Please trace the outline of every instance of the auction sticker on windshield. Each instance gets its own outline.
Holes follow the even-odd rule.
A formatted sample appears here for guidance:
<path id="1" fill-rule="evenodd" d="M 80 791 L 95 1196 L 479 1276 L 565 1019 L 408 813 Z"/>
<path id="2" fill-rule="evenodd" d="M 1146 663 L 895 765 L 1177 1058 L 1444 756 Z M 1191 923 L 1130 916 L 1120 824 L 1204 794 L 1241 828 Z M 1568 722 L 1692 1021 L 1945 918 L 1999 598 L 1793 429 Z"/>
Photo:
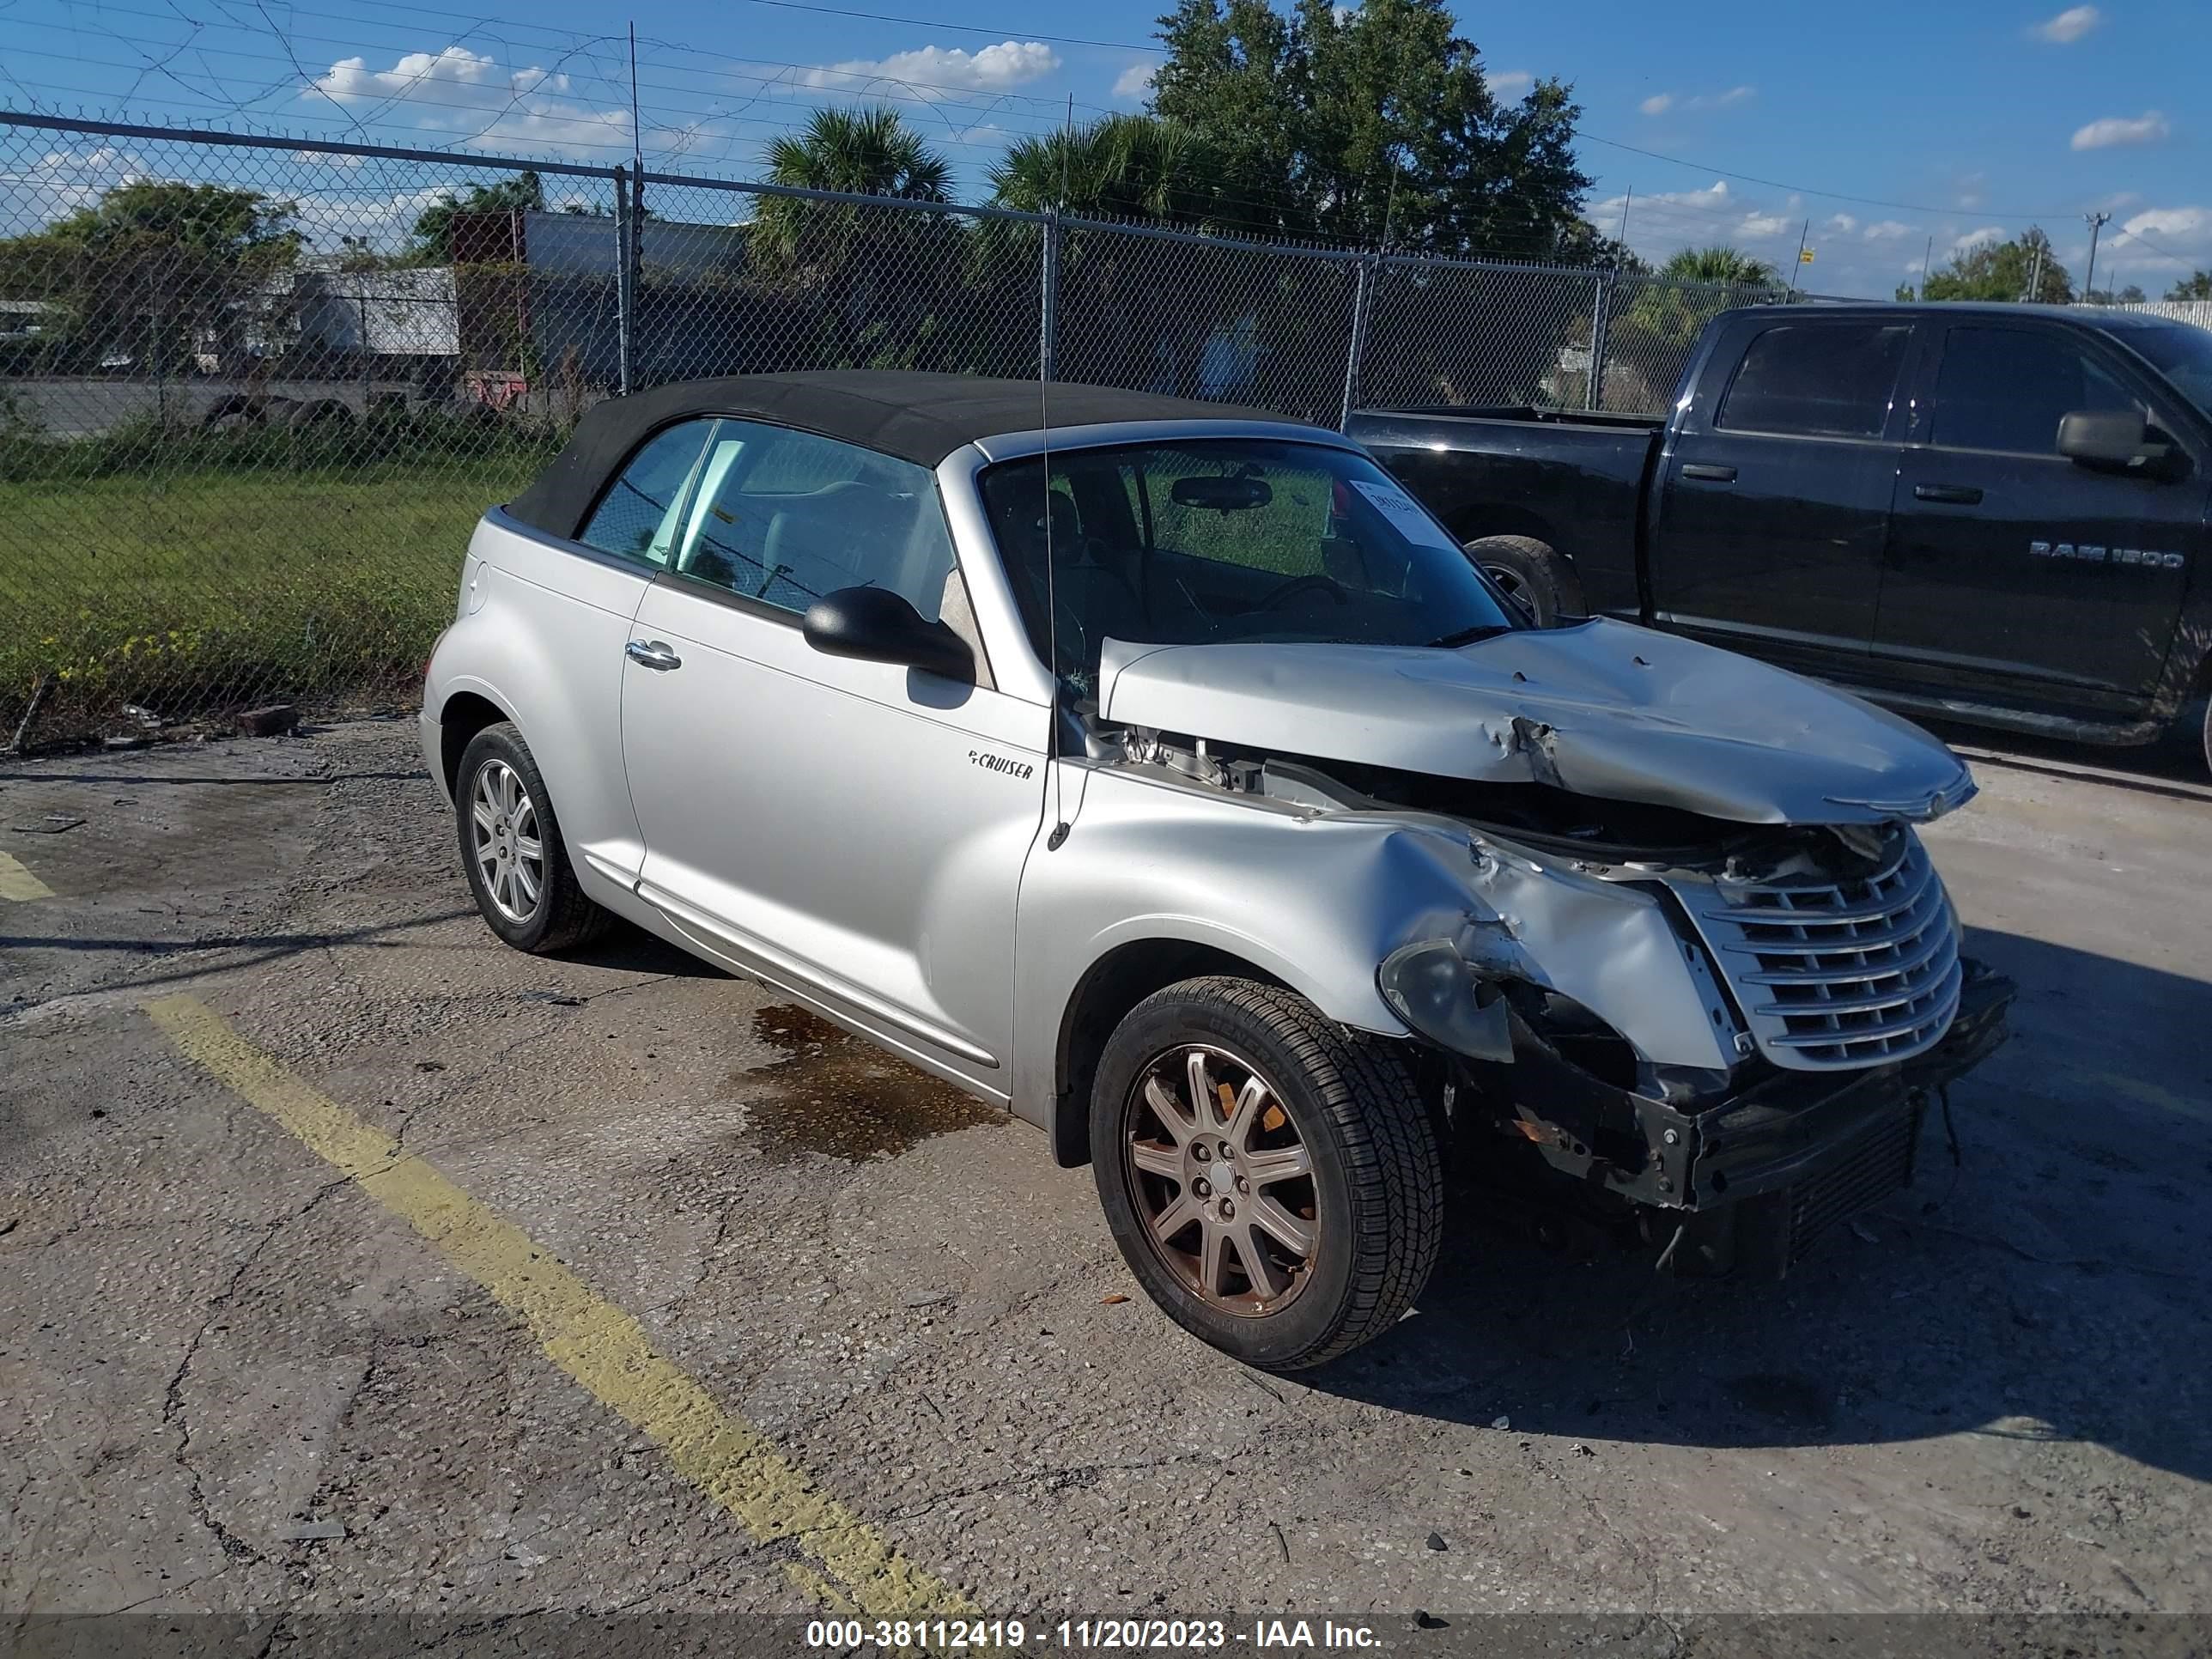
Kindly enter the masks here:
<path id="1" fill-rule="evenodd" d="M 1352 479 L 1352 487 L 1368 500 L 1399 532 L 1415 544 L 1458 551 L 1458 546 L 1443 529 L 1409 496 L 1392 484 Z"/>

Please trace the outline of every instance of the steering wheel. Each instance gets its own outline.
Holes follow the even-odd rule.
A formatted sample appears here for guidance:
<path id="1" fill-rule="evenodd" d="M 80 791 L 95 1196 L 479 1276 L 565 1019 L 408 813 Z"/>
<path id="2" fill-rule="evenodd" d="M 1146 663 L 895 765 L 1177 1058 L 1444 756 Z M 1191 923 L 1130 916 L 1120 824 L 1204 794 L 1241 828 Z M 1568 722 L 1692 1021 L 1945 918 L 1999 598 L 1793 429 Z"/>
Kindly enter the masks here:
<path id="1" fill-rule="evenodd" d="M 1316 590 L 1325 593 L 1340 606 L 1348 602 L 1345 587 L 1334 578 L 1323 573 L 1310 573 L 1291 578 L 1280 585 L 1261 600 L 1255 610 L 1268 610 L 1275 608 L 1294 595 L 1310 590 Z"/>

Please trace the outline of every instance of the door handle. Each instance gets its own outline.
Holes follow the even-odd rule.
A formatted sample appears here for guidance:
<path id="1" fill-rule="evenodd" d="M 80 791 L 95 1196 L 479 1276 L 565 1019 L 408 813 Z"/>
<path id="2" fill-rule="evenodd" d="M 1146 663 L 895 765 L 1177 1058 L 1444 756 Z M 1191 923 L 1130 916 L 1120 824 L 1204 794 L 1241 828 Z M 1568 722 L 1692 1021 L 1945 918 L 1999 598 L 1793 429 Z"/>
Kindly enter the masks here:
<path id="1" fill-rule="evenodd" d="M 664 642 L 632 640 L 625 646 L 626 656 L 645 667 L 665 672 L 680 667 L 681 659 Z"/>
<path id="2" fill-rule="evenodd" d="M 1684 479 L 1722 483 L 1734 483 L 1737 477 L 1737 470 L 1735 466 L 1711 464 L 1690 463 L 1681 465 L 1680 475 Z"/>
<path id="3" fill-rule="evenodd" d="M 1984 490 L 1976 487 L 1923 483 L 1915 485 L 1914 495 L 1917 500 L 1931 502 L 1965 505 L 1978 504 L 1983 501 Z"/>

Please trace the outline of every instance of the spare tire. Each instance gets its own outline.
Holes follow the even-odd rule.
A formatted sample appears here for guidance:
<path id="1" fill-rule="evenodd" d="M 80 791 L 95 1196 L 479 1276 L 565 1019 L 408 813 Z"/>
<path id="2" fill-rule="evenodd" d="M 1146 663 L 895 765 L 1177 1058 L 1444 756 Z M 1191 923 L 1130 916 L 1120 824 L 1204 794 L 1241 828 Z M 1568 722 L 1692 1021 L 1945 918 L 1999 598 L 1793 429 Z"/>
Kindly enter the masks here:
<path id="1" fill-rule="evenodd" d="M 1579 614 L 1581 607 L 1580 586 L 1566 561 L 1548 545 L 1532 538 L 1499 534 L 1465 543 L 1463 550 L 1505 594 L 1522 606 L 1540 628 L 1553 627 L 1562 615 Z"/>

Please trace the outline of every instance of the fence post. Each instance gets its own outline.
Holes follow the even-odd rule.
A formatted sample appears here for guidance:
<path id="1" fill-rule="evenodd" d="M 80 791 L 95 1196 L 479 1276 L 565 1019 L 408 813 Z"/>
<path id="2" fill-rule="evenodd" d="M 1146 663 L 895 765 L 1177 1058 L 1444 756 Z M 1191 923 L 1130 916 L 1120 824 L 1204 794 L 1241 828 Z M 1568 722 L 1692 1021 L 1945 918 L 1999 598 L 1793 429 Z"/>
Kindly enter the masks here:
<path id="1" fill-rule="evenodd" d="M 616 292 L 617 319 L 617 393 L 627 396 L 631 390 L 635 304 L 634 257 L 637 238 L 627 167 L 618 164 L 612 170 L 616 227 Z"/>
<path id="2" fill-rule="evenodd" d="M 1040 318 L 1039 358 L 1040 380 L 1048 383 L 1056 378 L 1057 305 L 1060 252 L 1060 224 L 1057 208 L 1047 210 L 1044 219 L 1040 278 L 1041 313 Z"/>
<path id="3" fill-rule="evenodd" d="M 1589 371 L 1586 375 L 1585 410 L 1591 411 L 1601 410 L 1607 340 L 1616 270 L 1610 265 L 1601 269 L 1596 278 L 1596 293 L 1594 305 Z"/>
<path id="4" fill-rule="evenodd" d="M 1340 431 L 1346 428 L 1358 393 L 1368 329 L 1374 281 L 1379 276 L 1380 256 L 1365 254 L 1358 256 L 1355 264 L 1356 277 L 1351 333 L 1340 422 Z"/>

